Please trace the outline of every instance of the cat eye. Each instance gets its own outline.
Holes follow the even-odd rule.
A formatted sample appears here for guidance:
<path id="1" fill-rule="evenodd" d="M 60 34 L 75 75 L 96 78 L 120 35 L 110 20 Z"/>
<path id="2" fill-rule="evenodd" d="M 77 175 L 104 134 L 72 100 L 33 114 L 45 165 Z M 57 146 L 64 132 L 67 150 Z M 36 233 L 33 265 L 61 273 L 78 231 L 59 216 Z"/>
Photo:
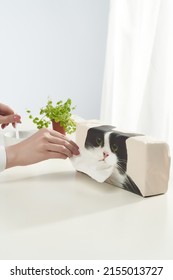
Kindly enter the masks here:
<path id="1" fill-rule="evenodd" d="M 111 149 L 113 153 L 117 152 L 118 148 L 119 147 L 115 144 L 113 144 L 112 146 L 111 144 Z"/>
<path id="2" fill-rule="evenodd" d="M 96 139 L 96 143 L 98 146 L 102 146 L 103 142 L 101 138 L 99 137 L 97 138 Z"/>

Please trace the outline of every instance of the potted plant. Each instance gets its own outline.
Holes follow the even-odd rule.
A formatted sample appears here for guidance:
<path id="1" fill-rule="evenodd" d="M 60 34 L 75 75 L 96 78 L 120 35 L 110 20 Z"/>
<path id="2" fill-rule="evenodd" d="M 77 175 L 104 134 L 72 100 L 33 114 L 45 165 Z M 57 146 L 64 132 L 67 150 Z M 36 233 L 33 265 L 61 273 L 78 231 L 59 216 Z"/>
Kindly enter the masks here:
<path id="1" fill-rule="evenodd" d="M 70 98 L 65 102 L 61 101 L 63 100 L 58 101 L 54 106 L 52 100 L 48 99 L 46 106 L 41 108 L 39 113 L 41 117 L 33 117 L 30 110 L 26 110 L 29 115 L 29 117 L 37 127 L 39 129 L 43 127 L 48 127 L 52 122 L 52 125 L 53 129 L 63 134 L 68 133 L 66 134 L 70 134 L 73 133 L 76 129 L 76 124 L 74 120 L 73 120 L 71 116 L 72 116 L 71 112 L 75 109 L 75 106 L 72 106 L 72 102 Z"/>

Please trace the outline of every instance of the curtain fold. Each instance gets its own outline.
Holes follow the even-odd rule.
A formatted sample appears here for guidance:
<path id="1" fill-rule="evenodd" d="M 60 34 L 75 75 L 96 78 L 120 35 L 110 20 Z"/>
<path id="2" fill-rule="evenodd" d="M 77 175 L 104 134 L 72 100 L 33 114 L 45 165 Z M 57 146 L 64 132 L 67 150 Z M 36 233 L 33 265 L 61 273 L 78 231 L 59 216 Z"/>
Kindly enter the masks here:
<path id="1" fill-rule="evenodd" d="M 171 103 L 171 98 L 173 94 L 173 0 L 110 0 L 110 7 L 107 44 L 105 67 L 101 107 L 101 119 L 120 128 L 146 134 L 168 142 L 172 149 L 173 125 L 173 106 Z"/>

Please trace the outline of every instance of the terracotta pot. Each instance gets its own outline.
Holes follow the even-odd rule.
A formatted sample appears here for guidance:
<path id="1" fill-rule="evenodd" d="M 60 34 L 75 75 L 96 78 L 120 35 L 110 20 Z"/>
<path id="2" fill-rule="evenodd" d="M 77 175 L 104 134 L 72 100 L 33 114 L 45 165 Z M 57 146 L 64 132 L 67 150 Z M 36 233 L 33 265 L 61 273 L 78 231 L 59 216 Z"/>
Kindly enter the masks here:
<path id="1" fill-rule="evenodd" d="M 65 135 L 66 133 L 64 127 L 60 126 L 60 123 L 58 122 L 52 121 L 52 125 L 53 129 L 59 132 L 60 132 L 60 133 Z"/>

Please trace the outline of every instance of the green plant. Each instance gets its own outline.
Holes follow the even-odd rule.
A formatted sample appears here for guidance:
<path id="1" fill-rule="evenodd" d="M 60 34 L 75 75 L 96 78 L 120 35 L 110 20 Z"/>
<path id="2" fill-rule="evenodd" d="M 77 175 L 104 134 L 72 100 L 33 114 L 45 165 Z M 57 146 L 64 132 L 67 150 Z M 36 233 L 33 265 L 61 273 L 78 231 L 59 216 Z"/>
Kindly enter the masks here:
<path id="1" fill-rule="evenodd" d="M 72 102 L 70 98 L 65 102 L 61 101 L 63 100 L 58 101 L 54 106 L 52 100 L 48 99 L 47 103 L 45 107 L 41 108 L 39 113 L 41 117 L 33 117 L 30 110 L 25 111 L 29 114 L 29 117 L 37 127 L 39 129 L 43 127 L 48 127 L 52 121 L 59 122 L 60 126 L 64 127 L 65 131 L 69 134 L 73 133 L 76 129 L 76 125 L 75 121 L 71 118 L 71 112 L 77 107 L 73 106 L 72 107 Z"/>

